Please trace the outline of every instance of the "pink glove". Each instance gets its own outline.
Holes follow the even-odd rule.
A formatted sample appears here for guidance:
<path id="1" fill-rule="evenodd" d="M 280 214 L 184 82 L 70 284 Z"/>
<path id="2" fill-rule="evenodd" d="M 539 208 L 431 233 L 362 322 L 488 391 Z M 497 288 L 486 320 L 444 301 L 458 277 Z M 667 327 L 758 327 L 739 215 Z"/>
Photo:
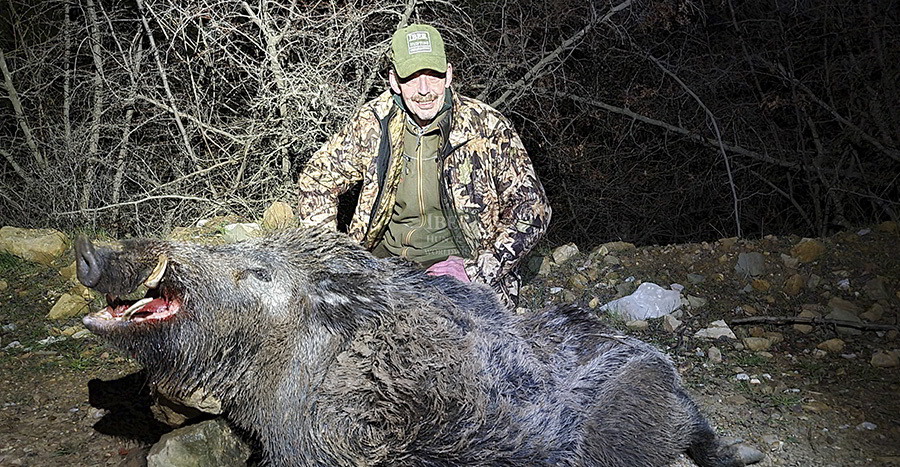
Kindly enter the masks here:
<path id="1" fill-rule="evenodd" d="M 463 282 L 470 282 L 470 280 L 466 273 L 463 259 L 456 256 L 449 256 L 446 260 L 434 264 L 426 270 L 426 273 L 433 276 L 437 276 L 446 275 L 451 276 Z"/>

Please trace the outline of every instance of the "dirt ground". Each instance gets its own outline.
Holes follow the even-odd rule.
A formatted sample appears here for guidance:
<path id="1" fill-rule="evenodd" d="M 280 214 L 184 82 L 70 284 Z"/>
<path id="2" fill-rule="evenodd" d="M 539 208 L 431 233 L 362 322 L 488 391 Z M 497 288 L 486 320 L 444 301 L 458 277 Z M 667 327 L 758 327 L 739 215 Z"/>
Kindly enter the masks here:
<path id="1" fill-rule="evenodd" d="M 900 465 L 900 367 L 884 367 L 871 361 L 874 354 L 896 352 L 900 347 L 896 329 L 900 312 L 900 237 L 895 228 L 871 228 L 817 240 L 826 248 L 818 258 L 808 263 L 789 264 L 780 255 L 788 255 L 801 239 L 768 237 L 754 241 L 727 239 L 709 243 L 646 247 L 616 251 L 584 252 L 530 280 L 522 296 L 523 311 L 557 302 L 574 301 L 588 307 L 612 300 L 640 282 L 684 285 L 683 296 L 701 297 L 707 303 L 683 309 L 676 330 L 667 330 L 662 319 L 649 320 L 646 330 L 627 326 L 623 320 L 606 316 L 617 328 L 658 345 L 674 358 L 688 387 L 721 436 L 741 439 L 767 453 L 760 466 L 854 466 Z M 129 453 L 156 440 L 166 429 L 149 415 L 150 398 L 141 370 L 130 358 L 106 347 L 92 337 L 58 339 L 81 329 L 80 318 L 49 322 L 45 316 L 60 295 L 75 285 L 59 276 L 58 267 L 48 268 L 0 254 L 0 307 L 0 466 L 77 466 L 120 465 Z M 854 303 L 862 313 L 877 305 L 877 319 L 862 322 L 881 326 L 855 335 L 845 334 L 832 325 L 817 325 L 805 333 L 790 324 L 734 324 L 735 319 L 768 316 L 797 316 L 802 309 L 817 309 L 827 314 L 829 303 L 836 297 Z M 755 282 L 736 273 L 734 267 L 741 252 L 759 252 L 765 257 L 765 271 Z M 719 318 L 728 322 L 738 338 L 714 341 L 693 336 Z M 764 336 L 771 345 L 767 350 L 749 351 L 743 337 Z M 871 280 L 878 277 L 886 295 L 872 299 Z M 840 338 L 843 349 L 820 350 L 820 343 Z M 807 279 L 803 287 L 791 291 L 789 278 L 798 274 Z M 59 268 L 72 262 L 71 256 L 59 260 Z"/>

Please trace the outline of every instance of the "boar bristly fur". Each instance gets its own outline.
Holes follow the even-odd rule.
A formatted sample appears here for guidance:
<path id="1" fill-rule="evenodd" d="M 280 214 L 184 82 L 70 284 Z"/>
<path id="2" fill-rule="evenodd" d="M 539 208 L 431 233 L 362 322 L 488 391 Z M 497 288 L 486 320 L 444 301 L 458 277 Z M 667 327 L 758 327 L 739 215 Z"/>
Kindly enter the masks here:
<path id="1" fill-rule="evenodd" d="M 283 466 L 659 466 L 668 464 L 686 451 L 702 466 L 740 466 L 734 447 L 721 443 L 684 389 L 670 360 L 650 345 L 607 328 L 594 315 L 574 307 L 561 307 L 519 316 L 502 307 L 488 287 L 462 283 L 450 277 L 432 277 L 400 260 L 378 260 L 342 235 L 318 229 L 298 229 L 236 244 L 215 246 L 148 240 L 127 241 L 117 249 L 96 247 L 84 239 L 77 240 L 78 276 L 88 286 L 111 295 L 109 308 L 84 318 L 89 329 L 135 356 L 149 371 L 153 382 L 187 395 L 200 389 L 220 400 L 227 418 L 259 440 L 267 464 Z M 148 298 L 138 306 L 117 298 L 143 282 L 149 282 Z"/>

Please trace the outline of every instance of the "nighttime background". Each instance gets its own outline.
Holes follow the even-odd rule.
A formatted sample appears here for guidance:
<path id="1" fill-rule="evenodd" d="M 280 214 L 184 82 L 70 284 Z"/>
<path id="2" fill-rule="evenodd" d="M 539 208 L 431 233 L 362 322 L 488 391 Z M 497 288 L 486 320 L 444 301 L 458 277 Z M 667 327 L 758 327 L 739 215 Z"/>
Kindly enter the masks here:
<path id="1" fill-rule="evenodd" d="M 390 34 L 402 21 L 434 23 L 443 33 L 455 71 L 456 91 L 490 103 L 515 121 L 554 207 L 549 243 L 576 242 L 584 248 L 619 239 L 642 245 L 790 233 L 811 236 L 897 218 L 900 126 L 900 8 L 896 1 L 623 1 L 619 2 L 545 1 L 366 2 L 105 0 L 56 1 L 10 0 L 0 7 L 3 86 L 0 157 L 0 225 L 98 228 L 116 235 L 158 235 L 201 218 L 230 213 L 253 220 L 274 200 L 295 202 L 292 181 L 307 159 L 362 103 L 385 89 Z"/>

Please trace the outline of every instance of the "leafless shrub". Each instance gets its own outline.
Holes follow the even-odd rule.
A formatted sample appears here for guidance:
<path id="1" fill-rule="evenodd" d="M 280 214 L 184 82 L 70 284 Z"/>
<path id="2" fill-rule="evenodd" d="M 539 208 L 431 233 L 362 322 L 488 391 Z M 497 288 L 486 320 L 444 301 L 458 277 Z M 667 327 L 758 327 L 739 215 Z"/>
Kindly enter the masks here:
<path id="1" fill-rule="evenodd" d="M 202 217 L 228 213 L 254 218 L 274 199 L 292 201 L 292 179 L 307 157 L 365 101 L 384 89 L 389 35 L 406 20 L 431 22 L 444 32 L 459 91 L 494 104 L 515 120 L 555 206 L 552 241 L 573 240 L 589 244 L 620 238 L 642 243 L 785 232 L 820 234 L 850 225 L 897 217 L 900 123 L 898 11 L 891 1 L 771 2 L 624 0 L 612 3 L 473 0 L 408 2 L 151 0 L 9 0 L 1 17 L 8 35 L 0 39 L 5 104 L 0 107 L 0 224 L 73 227 L 86 224 L 120 233 L 155 233 Z"/>

